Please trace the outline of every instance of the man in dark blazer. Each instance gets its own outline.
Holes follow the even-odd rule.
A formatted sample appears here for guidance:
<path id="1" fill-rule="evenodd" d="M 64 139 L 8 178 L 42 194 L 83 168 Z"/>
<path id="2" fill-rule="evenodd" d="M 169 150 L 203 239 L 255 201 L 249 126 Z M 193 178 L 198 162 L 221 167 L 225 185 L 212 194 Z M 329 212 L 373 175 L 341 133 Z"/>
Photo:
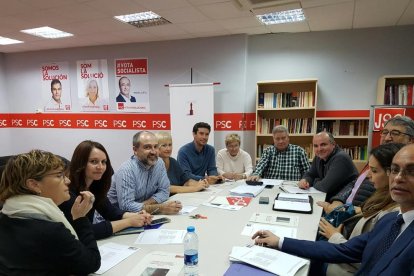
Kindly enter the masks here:
<path id="1" fill-rule="evenodd" d="M 131 84 L 129 79 L 128 78 L 124 76 L 119 79 L 119 88 L 120 92 L 118 96 L 116 98 L 116 102 L 136 102 L 136 98 L 132 96 L 130 96 L 130 88 Z"/>
<path id="2" fill-rule="evenodd" d="M 334 263 L 354 263 L 361 262 L 361 268 L 355 275 L 414 275 L 414 184 L 414 144 L 409 144 L 401 149 L 394 157 L 392 164 L 388 172 L 390 183 L 390 192 L 392 199 L 400 205 L 401 211 L 388 214 L 383 217 L 376 225 L 372 231 L 350 239 L 347 243 L 335 244 L 324 241 L 319 241 L 315 242 L 285 238 L 280 238 L 268 231 L 259 231 L 252 236 L 256 244 L 262 244 L 279 249 L 284 252 L 296 255 L 318 261 Z M 390 241 L 390 247 L 386 249 L 382 247 L 391 236 L 393 225 L 402 214 L 403 224 L 398 227 L 395 233 L 397 239 Z M 379 254 L 382 250 L 383 254 Z"/>

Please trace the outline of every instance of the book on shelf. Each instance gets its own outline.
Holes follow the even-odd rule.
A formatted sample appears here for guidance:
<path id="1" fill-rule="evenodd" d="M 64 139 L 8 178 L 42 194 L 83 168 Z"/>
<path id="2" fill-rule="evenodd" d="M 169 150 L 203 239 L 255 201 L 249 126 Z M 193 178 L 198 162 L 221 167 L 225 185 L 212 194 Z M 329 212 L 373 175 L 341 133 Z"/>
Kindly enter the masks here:
<path id="1" fill-rule="evenodd" d="M 413 97 L 413 92 L 414 84 L 410 83 L 411 84 L 389 84 L 385 86 L 384 96 L 384 100 L 383 101 L 384 105 L 413 105 L 414 102 Z"/>

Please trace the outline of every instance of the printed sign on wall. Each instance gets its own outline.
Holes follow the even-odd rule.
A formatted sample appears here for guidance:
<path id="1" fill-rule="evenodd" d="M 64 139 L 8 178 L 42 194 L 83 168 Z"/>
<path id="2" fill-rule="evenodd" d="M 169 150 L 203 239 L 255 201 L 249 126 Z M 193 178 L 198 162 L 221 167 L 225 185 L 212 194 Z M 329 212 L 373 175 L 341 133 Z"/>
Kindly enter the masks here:
<path id="1" fill-rule="evenodd" d="M 66 112 L 71 111 L 71 93 L 69 77 L 69 70 L 67 62 L 57 62 L 55 63 L 48 63 L 41 65 L 42 76 L 41 77 L 42 97 L 44 104 L 44 112 Z"/>
<path id="2" fill-rule="evenodd" d="M 107 60 L 102 59 L 100 60 L 87 60 L 77 61 L 77 72 L 78 94 L 79 101 L 82 111 L 96 112 L 97 111 L 109 111 L 109 98 L 108 79 Z"/>
<path id="3" fill-rule="evenodd" d="M 119 59 L 115 60 L 115 67 L 116 82 L 115 86 L 118 90 L 115 92 L 116 96 L 116 109 L 120 112 L 150 112 L 149 97 L 148 65 L 148 60 L 144 58 L 139 59 L 137 58 L 131 58 L 129 59 Z"/>

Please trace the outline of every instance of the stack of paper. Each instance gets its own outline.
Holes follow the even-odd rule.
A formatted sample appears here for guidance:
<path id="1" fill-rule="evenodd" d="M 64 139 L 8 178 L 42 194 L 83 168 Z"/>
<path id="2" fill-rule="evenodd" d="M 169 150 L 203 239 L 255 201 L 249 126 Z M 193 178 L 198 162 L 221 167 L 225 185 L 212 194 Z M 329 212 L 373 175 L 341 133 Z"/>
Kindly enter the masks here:
<path id="1" fill-rule="evenodd" d="M 286 253 L 277 250 L 264 247 L 256 246 L 250 247 L 233 247 L 230 258 L 234 260 L 241 261 L 259 268 L 281 276 L 283 275 L 292 276 L 302 267 L 309 264 L 309 261 Z"/>
<path id="2" fill-rule="evenodd" d="M 264 185 L 260 186 L 254 186 L 248 185 L 244 184 L 246 185 L 241 185 L 230 190 L 230 193 L 233 195 L 248 197 L 255 197 L 259 194 L 264 190 Z"/>
<path id="3" fill-rule="evenodd" d="M 298 181 L 283 181 L 283 182 L 279 187 L 281 190 L 287 193 L 300 194 L 309 194 L 324 193 L 318 190 L 313 187 L 311 187 L 308 189 L 302 189 L 298 187 Z"/>

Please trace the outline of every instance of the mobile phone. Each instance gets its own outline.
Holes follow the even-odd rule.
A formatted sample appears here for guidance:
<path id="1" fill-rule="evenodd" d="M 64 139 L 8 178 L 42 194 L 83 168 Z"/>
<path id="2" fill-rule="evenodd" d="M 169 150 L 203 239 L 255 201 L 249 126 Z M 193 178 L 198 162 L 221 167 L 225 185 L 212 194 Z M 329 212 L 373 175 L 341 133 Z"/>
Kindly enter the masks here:
<path id="1" fill-rule="evenodd" d="M 259 186 L 263 185 L 263 182 L 262 181 L 258 181 L 246 180 L 246 184 L 248 185 Z"/>
<path id="2" fill-rule="evenodd" d="M 259 200 L 259 204 L 269 204 L 269 197 L 260 197 Z"/>
<path id="3" fill-rule="evenodd" d="M 271 189 L 275 186 L 271 185 L 266 185 L 265 188 L 267 189 Z"/>
<path id="4" fill-rule="evenodd" d="M 152 220 L 150 225 L 152 226 L 162 224 L 171 222 L 171 220 L 169 218 L 165 217 L 161 218 L 153 220 Z"/>

